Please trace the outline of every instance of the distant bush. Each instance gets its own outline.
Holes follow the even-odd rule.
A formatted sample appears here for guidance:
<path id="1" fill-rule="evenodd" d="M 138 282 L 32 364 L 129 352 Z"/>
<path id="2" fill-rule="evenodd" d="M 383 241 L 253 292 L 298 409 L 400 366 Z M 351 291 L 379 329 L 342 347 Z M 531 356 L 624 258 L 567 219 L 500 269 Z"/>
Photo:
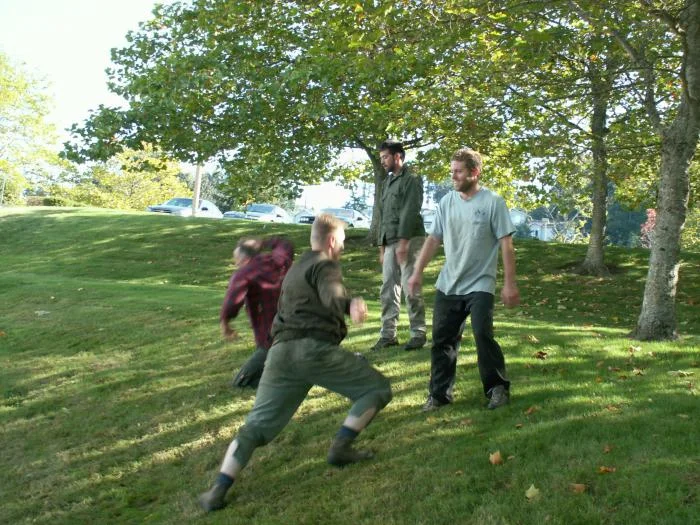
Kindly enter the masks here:
<path id="1" fill-rule="evenodd" d="M 66 207 L 74 207 L 85 206 L 85 204 L 77 202 L 67 198 L 60 196 L 48 196 L 40 199 L 43 206 Z M 34 205 L 39 205 L 37 204 L 31 204 Z"/>
<path id="2" fill-rule="evenodd" d="M 44 199 L 47 197 L 43 196 L 31 195 L 26 197 L 25 202 L 27 206 L 43 206 L 44 204 Z"/>

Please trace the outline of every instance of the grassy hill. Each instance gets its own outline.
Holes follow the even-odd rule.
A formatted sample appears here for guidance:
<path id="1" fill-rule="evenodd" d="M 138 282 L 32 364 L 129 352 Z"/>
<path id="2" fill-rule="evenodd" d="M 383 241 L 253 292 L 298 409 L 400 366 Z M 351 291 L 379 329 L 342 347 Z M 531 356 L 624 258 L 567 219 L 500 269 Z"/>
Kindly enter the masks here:
<path id="1" fill-rule="evenodd" d="M 581 277 L 565 270 L 585 255 L 585 246 L 517 241 L 518 276 L 523 305 L 517 310 L 496 309 L 496 334 L 505 352 L 513 393 L 511 405 L 493 412 L 485 410 L 470 333 L 465 336 L 459 363 L 455 404 L 430 415 L 421 413 L 430 367 L 429 350 L 368 352 L 378 335 L 380 270 L 376 248 L 367 246 L 365 230 L 349 231 L 343 265 L 348 290 L 367 299 L 371 318 L 361 327 L 351 327 L 345 348 L 363 353 L 392 380 L 394 399 L 360 438 L 377 453 L 376 460 L 337 471 L 325 463 L 326 450 L 349 405 L 344 399 L 316 387 L 288 427 L 272 444 L 259 450 L 233 489 L 228 508 L 202 519 L 195 497 L 211 483 L 226 447 L 253 404 L 253 392 L 233 390 L 228 382 L 255 345 L 245 315 L 234 321 L 243 338 L 228 344 L 219 337 L 218 312 L 231 271 L 231 251 L 239 236 L 288 234 L 301 254 L 308 245 L 309 227 L 181 218 L 97 209 L 0 209 L 0 496 L 0 523 L 280 523 L 389 524 L 692 523 L 700 514 L 700 432 L 697 387 L 700 346 L 700 253 L 684 253 L 678 292 L 679 341 L 668 343 L 642 343 L 626 338 L 639 313 L 649 252 L 608 248 L 606 257 L 614 272 L 612 278 Z M 429 266 L 425 280 L 429 322 L 440 257 Z M 406 316 L 402 309 L 400 340 L 408 338 Z M 488 458 L 498 450 L 503 464 L 492 465 Z M 525 497 L 532 485 L 539 495 Z"/>

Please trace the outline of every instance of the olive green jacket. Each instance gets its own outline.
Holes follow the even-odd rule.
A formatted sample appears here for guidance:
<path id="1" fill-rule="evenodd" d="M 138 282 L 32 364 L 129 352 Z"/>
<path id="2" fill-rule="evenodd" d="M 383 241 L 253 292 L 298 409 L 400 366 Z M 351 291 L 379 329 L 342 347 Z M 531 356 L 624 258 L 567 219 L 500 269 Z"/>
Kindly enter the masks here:
<path id="1" fill-rule="evenodd" d="M 277 311 L 272 328 L 273 343 L 305 338 L 311 338 L 338 344 L 347 336 L 347 328 L 344 317 L 349 314 L 351 299 L 344 288 L 340 265 L 319 251 L 310 251 L 303 254 L 290 268 L 283 282 Z"/>
<path id="2" fill-rule="evenodd" d="M 422 218 L 420 213 L 423 200 L 423 187 L 422 180 L 418 175 L 414 175 L 405 164 L 397 174 L 387 176 L 384 183 L 382 195 L 379 207 L 380 219 L 378 241 L 379 246 L 394 244 L 401 239 L 410 239 L 414 237 L 425 236 L 425 231 Z"/>

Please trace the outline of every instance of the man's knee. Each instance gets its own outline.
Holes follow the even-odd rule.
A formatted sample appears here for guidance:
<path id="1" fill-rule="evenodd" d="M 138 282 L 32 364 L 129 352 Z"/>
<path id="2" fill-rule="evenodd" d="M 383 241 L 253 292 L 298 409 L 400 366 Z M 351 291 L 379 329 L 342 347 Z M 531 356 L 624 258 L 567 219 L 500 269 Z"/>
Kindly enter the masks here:
<path id="1" fill-rule="evenodd" d="M 276 436 L 276 432 L 270 430 L 266 431 L 264 428 L 260 427 L 254 423 L 246 423 L 240 430 L 236 439 L 238 442 L 238 446 L 234 452 L 234 456 L 240 465 L 246 466 L 255 449 L 267 445 Z"/>
<path id="2" fill-rule="evenodd" d="M 382 376 L 382 380 L 380 385 L 378 389 L 376 390 L 375 395 L 377 410 L 383 409 L 393 398 L 393 394 L 390 381 L 386 377 Z"/>

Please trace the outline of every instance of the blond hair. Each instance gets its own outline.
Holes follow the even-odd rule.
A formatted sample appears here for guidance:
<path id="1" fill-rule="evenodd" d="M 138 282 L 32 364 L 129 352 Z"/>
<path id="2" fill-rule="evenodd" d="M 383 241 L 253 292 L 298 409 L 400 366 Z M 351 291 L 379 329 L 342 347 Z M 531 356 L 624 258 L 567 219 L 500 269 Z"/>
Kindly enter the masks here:
<path id="1" fill-rule="evenodd" d="M 330 235 L 339 230 L 344 229 L 345 223 L 334 216 L 330 214 L 324 213 L 316 216 L 311 228 L 311 232 L 310 241 L 312 245 L 324 245 Z"/>

